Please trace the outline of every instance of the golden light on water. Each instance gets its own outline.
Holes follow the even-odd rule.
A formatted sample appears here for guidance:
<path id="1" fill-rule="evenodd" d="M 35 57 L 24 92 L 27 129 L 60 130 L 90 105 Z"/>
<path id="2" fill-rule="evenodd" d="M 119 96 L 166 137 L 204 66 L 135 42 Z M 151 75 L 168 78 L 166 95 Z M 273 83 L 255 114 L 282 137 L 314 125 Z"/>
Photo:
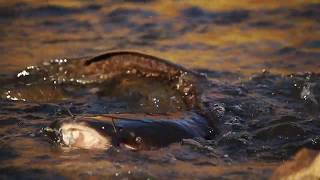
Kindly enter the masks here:
<path id="1" fill-rule="evenodd" d="M 281 61 L 290 63 L 291 57 L 281 57 L 274 54 L 282 48 L 293 47 L 300 51 L 320 53 L 318 47 L 305 47 L 304 44 L 320 38 L 319 23 L 312 19 L 305 17 L 288 17 L 292 11 L 297 12 L 304 12 L 303 8 L 316 4 L 318 1 L 255 1 L 251 0 L 243 1 L 227 1 L 217 0 L 215 1 L 157 1 L 149 3 L 102 3 L 105 1 L 95 1 L 100 5 L 98 9 L 80 13 L 71 13 L 66 16 L 52 15 L 46 15 L 26 17 L 23 10 L 15 10 L 15 16 L 8 24 L 3 25 L 1 46 L 4 50 L 1 56 L 4 71 L 18 70 L 30 64 L 36 64 L 42 61 L 57 58 L 75 57 L 101 54 L 106 51 L 119 49 L 136 50 L 158 56 L 192 68 L 204 68 L 212 70 L 235 71 L 247 74 L 258 72 L 266 68 L 273 72 L 284 74 L 303 71 L 313 71 L 318 72 L 319 67 L 303 63 L 303 57 L 298 57 L 295 67 L 281 67 L 274 65 L 270 67 L 265 65 Z M 24 3 L 34 8 L 39 8 L 48 6 L 78 10 L 84 9 L 95 3 L 87 1 L 54 1 L 42 2 L 29 0 L 27 1 L 19 1 L 20 5 Z M 249 15 L 238 22 L 226 24 L 216 24 L 207 19 L 211 13 L 230 13 L 244 9 Z M 119 9 L 140 10 L 145 14 L 151 11 L 154 15 L 129 15 L 121 14 L 135 24 L 120 24 L 125 22 L 109 22 L 107 15 Z M 161 38 L 151 39 L 140 39 L 145 35 L 149 34 L 148 30 L 132 31 L 132 28 L 138 28 L 145 24 L 152 24 L 157 27 L 150 29 Z M 183 11 L 191 7 L 201 9 L 204 14 L 193 17 L 184 16 Z M 264 27 L 256 27 L 250 25 L 259 22 L 271 23 Z M 16 2 L 10 2 L 4 5 L 12 4 L 13 7 Z M 141 43 L 153 43 L 150 45 L 141 45 Z M 187 28 L 185 33 L 180 29 Z"/>

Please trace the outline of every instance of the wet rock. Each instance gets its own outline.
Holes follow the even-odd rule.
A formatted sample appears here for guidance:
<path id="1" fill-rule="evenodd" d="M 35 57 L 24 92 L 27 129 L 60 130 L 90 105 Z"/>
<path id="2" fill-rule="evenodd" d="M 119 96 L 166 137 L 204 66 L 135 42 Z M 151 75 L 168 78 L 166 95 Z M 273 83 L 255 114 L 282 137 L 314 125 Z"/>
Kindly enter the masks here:
<path id="1" fill-rule="evenodd" d="M 288 179 L 292 180 L 305 179 L 320 179 L 320 155 L 319 151 L 315 151 L 306 149 L 303 149 L 297 153 L 293 159 L 286 162 L 276 169 L 271 179 L 275 180 L 276 179 Z"/>

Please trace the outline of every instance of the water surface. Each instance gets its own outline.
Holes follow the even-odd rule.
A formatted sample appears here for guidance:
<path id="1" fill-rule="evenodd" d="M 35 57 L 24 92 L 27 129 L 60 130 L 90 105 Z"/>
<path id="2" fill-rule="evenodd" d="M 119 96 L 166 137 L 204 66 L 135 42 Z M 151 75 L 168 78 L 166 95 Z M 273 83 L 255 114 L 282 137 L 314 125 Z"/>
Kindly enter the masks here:
<path id="1" fill-rule="evenodd" d="M 320 133 L 320 74 L 320 14 L 320 4 L 315 1 L 270 1 L 261 3 L 253 1 L 228 2 L 224 1 L 170 1 L 166 2 L 152 1 L 72 1 L 43 2 L 21 1 L 0 2 L 0 80 L 1 84 L 0 117 L 0 178 L 50 179 L 83 178 L 97 177 L 102 178 L 157 179 L 180 178 L 209 179 L 215 178 L 232 179 L 265 179 L 270 177 L 275 167 L 303 147 L 319 149 Z M 214 108 L 218 109 L 220 134 L 212 140 L 196 139 L 184 141 L 159 150 L 134 152 L 129 150 L 114 148 L 104 151 L 74 150 L 62 149 L 52 144 L 38 134 L 39 130 L 59 118 L 69 117 L 68 108 L 76 115 L 89 115 L 122 111 L 157 111 L 159 107 L 149 104 L 146 109 L 130 109 L 126 103 L 136 100 L 111 100 L 107 97 L 101 98 L 92 94 L 89 86 L 63 86 L 49 82 L 34 83 L 43 76 L 25 76 L 19 81 L 13 81 L 11 77 L 15 77 L 25 70 L 46 61 L 98 55 L 107 51 L 124 49 L 142 52 L 160 57 L 206 74 L 212 84 L 207 98 L 215 104 Z M 172 106 L 166 106 L 169 101 L 162 105 L 164 111 L 175 111 L 179 103 Z M 20 92 L 23 88 L 24 97 L 18 95 L 18 101 L 14 98 L 17 94 L 8 96 L 8 90 Z M 157 93 L 166 95 L 166 87 L 155 82 L 154 86 L 159 87 Z M 135 91 L 148 88 L 138 87 Z"/>

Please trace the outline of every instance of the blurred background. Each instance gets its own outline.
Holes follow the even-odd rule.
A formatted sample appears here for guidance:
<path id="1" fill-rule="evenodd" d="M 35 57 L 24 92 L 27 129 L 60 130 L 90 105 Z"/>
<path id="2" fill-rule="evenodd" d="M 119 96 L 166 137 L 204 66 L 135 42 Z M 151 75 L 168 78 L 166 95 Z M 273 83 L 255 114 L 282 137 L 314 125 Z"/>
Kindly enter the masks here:
<path id="1" fill-rule="evenodd" d="M 33 65 L 43 61 L 58 58 L 68 58 L 86 56 L 94 56 L 110 50 L 135 50 L 164 58 L 191 68 L 232 72 L 248 75 L 265 69 L 278 74 L 286 74 L 305 71 L 320 72 L 320 65 L 319 61 L 320 53 L 320 3 L 316 0 L 292 0 L 270 1 L 247 0 L 227 1 L 223 0 L 205 1 L 180 0 L 168 1 L 146 0 L 111 1 L 97 0 L 55 0 L 49 1 L 27 0 L 1 0 L 0 5 L 0 69 L 1 73 L 17 71 L 29 65 Z"/>

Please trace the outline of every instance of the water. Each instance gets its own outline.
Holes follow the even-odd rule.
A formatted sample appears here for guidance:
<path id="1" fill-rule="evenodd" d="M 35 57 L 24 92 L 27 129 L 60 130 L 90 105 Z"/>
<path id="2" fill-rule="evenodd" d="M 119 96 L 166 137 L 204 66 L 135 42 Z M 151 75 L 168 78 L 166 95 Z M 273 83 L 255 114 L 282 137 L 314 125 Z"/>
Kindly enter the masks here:
<path id="1" fill-rule="evenodd" d="M 142 1 L 108 2 L 93 1 L 38 3 L 38 1 L 11 1 L 6 3 L 0 3 L 1 90 L 0 127 L 0 174 L 0 178 L 39 178 L 44 179 L 87 178 L 94 177 L 101 178 L 158 179 L 179 178 L 210 179 L 214 178 L 243 179 L 268 178 L 279 164 L 303 147 L 319 149 L 320 133 L 320 104 L 319 45 L 320 37 L 319 10 L 320 5 L 311 1 L 287 1 L 262 3 L 236 2 L 222 2 L 211 3 L 203 1 L 195 3 L 181 1 L 163 2 L 153 1 L 146 3 Z M 43 83 L 41 73 L 34 76 L 24 75 L 23 69 L 40 64 L 45 61 L 98 55 L 107 51 L 122 49 L 135 50 L 154 55 L 206 74 L 211 84 L 206 97 L 219 118 L 217 125 L 220 132 L 214 139 L 207 140 L 199 138 L 185 140 L 157 150 L 136 152 L 124 149 L 112 148 L 106 151 L 92 150 L 72 150 L 53 145 L 37 132 L 57 119 L 70 117 L 66 107 L 75 115 L 91 115 L 103 113 L 130 112 L 136 113 L 157 111 L 170 112 L 185 110 L 184 105 L 176 92 L 168 91 L 166 83 L 147 80 L 151 86 L 142 87 L 138 84 L 145 84 L 143 79 L 136 79 L 129 85 L 125 79 L 120 83 L 120 93 L 114 90 L 110 100 L 109 92 L 96 95 L 96 91 L 108 86 L 104 84 L 88 85 L 59 85 L 52 82 Z M 164 104 L 158 104 L 160 108 L 149 99 L 142 99 L 146 106 L 128 105 L 127 102 L 142 103 L 135 100 L 137 91 L 145 96 L 153 86 L 158 90 L 149 96 L 157 96 Z M 121 98 L 111 98 L 127 92 L 129 87 L 134 93 Z M 12 81 L 11 77 L 21 76 L 20 81 Z M 177 101 L 171 103 L 169 98 L 176 95 Z M 54 73 L 60 69 L 52 69 Z"/>

